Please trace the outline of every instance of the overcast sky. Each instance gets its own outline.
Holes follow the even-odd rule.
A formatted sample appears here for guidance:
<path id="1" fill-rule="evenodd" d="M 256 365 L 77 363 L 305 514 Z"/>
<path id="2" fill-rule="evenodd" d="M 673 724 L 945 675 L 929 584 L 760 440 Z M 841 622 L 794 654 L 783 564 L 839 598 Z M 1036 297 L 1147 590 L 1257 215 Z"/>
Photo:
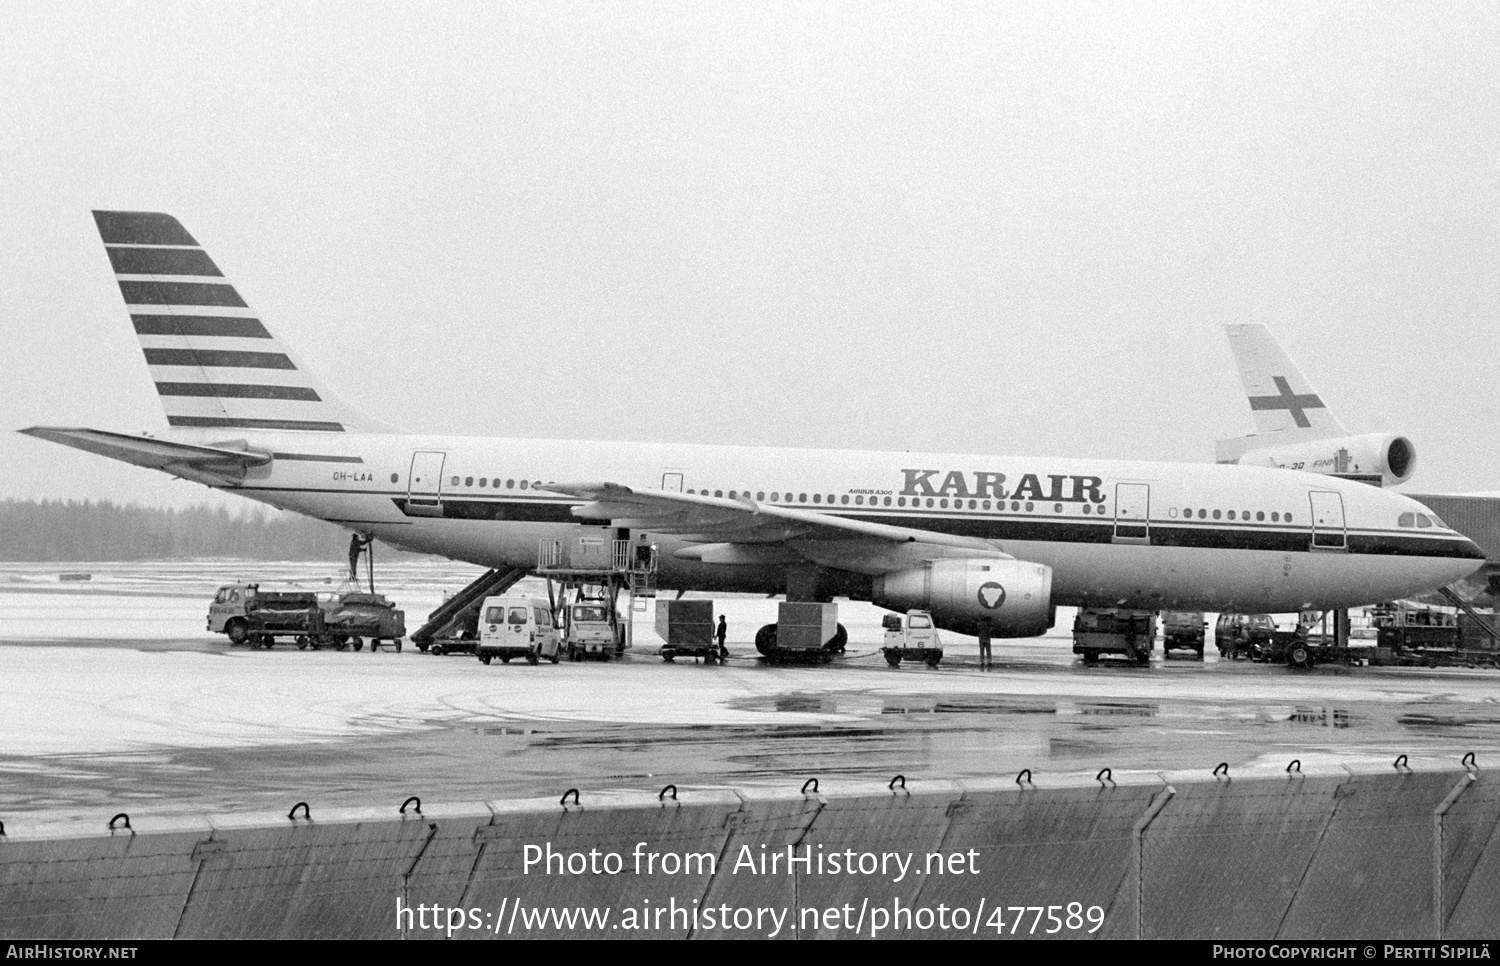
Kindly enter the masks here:
<path id="1" fill-rule="evenodd" d="M 432 433 L 1211 461 L 1214 439 L 1252 429 L 1222 325 L 1265 322 L 1351 430 L 1407 433 L 1420 454 L 1411 492 L 1500 490 L 1496 389 L 1500 336 L 1500 3 L 883 4 L 863 3 L 28 3 L 0 0 L 0 330 L 7 362 L 0 392 L 0 497 L 103 497 L 180 505 L 212 498 L 207 489 L 9 432 L 35 423 L 160 431 L 165 420 L 90 216 L 91 207 L 165 211 L 177 216 L 266 320 L 346 399 L 390 424 Z"/>

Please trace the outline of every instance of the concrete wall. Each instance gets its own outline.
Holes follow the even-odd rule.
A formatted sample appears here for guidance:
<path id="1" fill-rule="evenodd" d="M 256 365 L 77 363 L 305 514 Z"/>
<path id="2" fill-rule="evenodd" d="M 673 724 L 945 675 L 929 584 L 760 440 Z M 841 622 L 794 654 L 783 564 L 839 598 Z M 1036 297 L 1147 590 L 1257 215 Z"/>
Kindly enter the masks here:
<path id="1" fill-rule="evenodd" d="M 500 937 L 716 938 L 1007 937 L 1015 932 L 1042 938 L 1491 938 L 1500 901 L 1500 779 L 1456 768 L 1340 770 L 1216 778 L 1202 773 L 1122 776 L 1117 780 L 910 782 L 907 787 L 826 781 L 821 788 L 683 792 L 676 800 L 651 794 L 583 795 L 581 804 L 537 800 L 437 805 L 400 815 L 396 804 L 360 811 L 212 816 L 192 819 L 133 816 L 134 830 L 51 826 L 13 819 L 0 839 L 0 939 L 257 938 L 447 938 Z M 580 906 L 609 920 L 567 919 Z M 863 869 L 837 870 L 852 854 Z M 788 863 L 788 847 L 812 864 Z"/>

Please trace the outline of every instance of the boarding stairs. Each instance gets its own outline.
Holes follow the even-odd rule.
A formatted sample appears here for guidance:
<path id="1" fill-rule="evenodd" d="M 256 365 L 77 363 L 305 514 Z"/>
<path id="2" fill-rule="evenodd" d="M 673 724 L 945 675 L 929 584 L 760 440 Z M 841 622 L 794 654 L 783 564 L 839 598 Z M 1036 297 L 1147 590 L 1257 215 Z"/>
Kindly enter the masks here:
<path id="1" fill-rule="evenodd" d="M 439 638 L 457 637 L 463 629 L 473 629 L 485 598 L 501 594 L 526 576 L 528 571 L 522 568 L 502 570 L 497 568 L 490 570 L 435 609 L 422 627 L 410 635 L 412 642 L 420 646 Z"/>

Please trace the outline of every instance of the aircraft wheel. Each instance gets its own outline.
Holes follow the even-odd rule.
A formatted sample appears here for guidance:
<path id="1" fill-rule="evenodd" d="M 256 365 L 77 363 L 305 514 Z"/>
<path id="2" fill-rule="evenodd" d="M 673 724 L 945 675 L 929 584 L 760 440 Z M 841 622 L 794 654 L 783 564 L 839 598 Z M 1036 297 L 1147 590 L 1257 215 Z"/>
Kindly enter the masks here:
<path id="1" fill-rule="evenodd" d="M 245 622 L 237 618 L 230 621 L 226 627 L 226 633 L 231 644 L 236 645 L 242 645 L 247 642 L 248 636 Z"/>
<path id="2" fill-rule="evenodd" d="M 770 658 L 774 657 L 777 641 L 777 628 L 775 624 L 769 624 L 761 627 L 756 635 L 755 644 L 757 651 L 763 656 Z"/>

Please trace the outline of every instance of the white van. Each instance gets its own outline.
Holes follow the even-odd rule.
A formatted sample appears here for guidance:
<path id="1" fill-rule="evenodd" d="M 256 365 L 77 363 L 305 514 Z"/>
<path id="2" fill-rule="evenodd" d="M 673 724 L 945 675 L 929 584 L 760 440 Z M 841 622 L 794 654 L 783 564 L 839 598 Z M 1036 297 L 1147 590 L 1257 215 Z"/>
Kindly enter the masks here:
<path id="1" fill-rule="evenodd" d="M 478 622 L 479 638 L 476 653 L 480 661 L 487 665 L 496 657 L 506 664 L 513 658 L 523 658 L 533 665 L 543 658 L 558 664 L 560 639 L 547 601 L 535 597 L 500 596 L 487 598 L 481 608 Z"/>

